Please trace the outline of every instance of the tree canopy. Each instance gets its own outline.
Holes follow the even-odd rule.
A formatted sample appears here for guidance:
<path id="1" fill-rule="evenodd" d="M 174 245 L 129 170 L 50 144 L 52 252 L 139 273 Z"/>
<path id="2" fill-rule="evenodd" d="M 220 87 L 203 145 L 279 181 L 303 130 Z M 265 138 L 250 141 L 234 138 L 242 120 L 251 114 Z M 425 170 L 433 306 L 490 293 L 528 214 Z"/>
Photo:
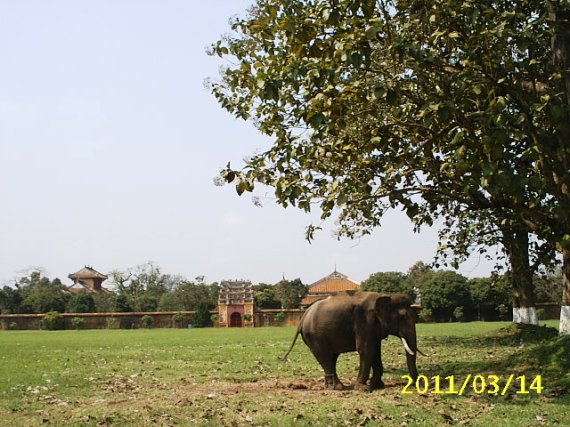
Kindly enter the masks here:
<path id="1" fill-rule="evenodd" d="M 361 283 L 361 289 L 365 291 L 371 291 L 385 293 L 395 293 L 399 292 L 406 293 L 413 300 L 415 296 L 412 283 L 408 279 L 405 273 L 397 272 L 379 272 L 373 274 Z"/>
<path id="2" fill-rule="evenodd" d="M 212 90 L 222 106 L 237 117 L 253 121 L 260 131 L 275 139 L 271 147 L 249 158 L 242 169 L 228 165 L 221 174 L 226 181 L 235 183 L 238 194 L 253 190 L 257 182 L 274 187 L 277 203 L 309 211 L 316 204 L 325 219 L 338 212 L 341 234 L 351 237 L 379 226 L 386 209 L 402 208 L 417 227 L 431 225 L 437 216 L 445 219 L 440 250 L 444 257 L 451 252 L 451 266 L 475 248 L 484 252 L 486 244 L 502 242 L 512 263 L 522 265 L 520 274 L 528 276 L 525 265 L 531 265 L 516 249 L 526 242 L 525 255 L 528 259 L 528 232 L 536 234 L 537 250 L 531 252 L 540 262 L 551 261 L 554 248 L 563 253 L 566 301 L 570 305 L 570 206 L 570 79 L 567 55 L 570 44 L 569 3 L 537 0 L 480 2 L 476 0 L 388 1 L 358 0 L 258 0 L 245 17 L 233 20 L 233 33 L 215 43 L 211 52 L 232 61 L 222 73 L 222 80 L 212 83 Z M 306 236 L 311 239 L 317 227 L 310 225 Z"/>
<path id="3" fill-rule="evenodd" d="M 298 308 L 303 297 L 308 293 L 308 289 L 299 278 L 290 281 L 284 279 L 275 285 L 274 289 L 275 291 L 275 295 L 281 303 L 282 308 Z"/>

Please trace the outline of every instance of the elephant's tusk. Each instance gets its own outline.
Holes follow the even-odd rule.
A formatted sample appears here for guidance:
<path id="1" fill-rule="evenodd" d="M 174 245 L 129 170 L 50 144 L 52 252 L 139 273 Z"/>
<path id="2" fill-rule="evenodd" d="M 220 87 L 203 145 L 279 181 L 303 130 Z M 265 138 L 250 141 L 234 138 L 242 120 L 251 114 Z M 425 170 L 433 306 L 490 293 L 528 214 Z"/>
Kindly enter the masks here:
<path id="1" fill-rule="evenodd" d="M 405 338 L 403 337 L 401 337 L 402 342 L 406 351 L 406 352 L 412 356 L 416 355 L 415 354 L 410 348 Z"/>

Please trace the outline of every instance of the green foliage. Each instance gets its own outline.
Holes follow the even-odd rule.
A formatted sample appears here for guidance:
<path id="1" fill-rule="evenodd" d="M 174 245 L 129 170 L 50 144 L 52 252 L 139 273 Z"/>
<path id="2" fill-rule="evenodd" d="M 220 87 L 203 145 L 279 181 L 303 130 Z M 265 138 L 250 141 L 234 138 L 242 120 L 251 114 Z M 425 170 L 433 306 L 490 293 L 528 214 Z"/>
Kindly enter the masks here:
<path id="1" fill-rule="evenodd" d="M 506 319 L 507 315 L 507 314 L 509 311 L 509 307 L 505 304 L 501 304 L 497 307 L 497 311 L 499 312 L 500 319 L 502 320 Z"/>
<path id="2" fill-rule="evenodd" d="M 442 321 L 447 321 L 452 318 L 454 309 L 461 306 L 470 306 L 471 300 L 466 277 L 452 271 L 436 271 L 430 278 L 425 281 L 421 290 L 422 306 L 432 311 L 434 319 Z"/>
<path id="3" fill-rule="evenodd" d="M 154 324 L 154 320 L 153 316 L 148 315 L 144 315 L 141 319 L 141 326 L 144 328 L 152 328 L 152 327 Z"/>
<path id="4" fill-rule="evenodd" d="M 17 330 L 18 328 L 18 324 L 15 322 L 10 322 L 8 327 L 10 331 L 11 330 Z"/>
<path id="5" fill-rule="evenodd" d="M 298 308 L 300 304 L 302 299 L 308 292 L 307 287 L 303 284 L 299 278 L 290 281 L 286 280 L 281 281 L 275 285 L 275 295 L 281 303 L 282 307 L 287 309 L 294 308 Z"/>
<path id="6" fill-rule="evenodd" d="M 192 323 L 193 327 L 199 328 L 212 326 L 212 322 L 210 310 L 210 306 L 204 303 L 200 303 L 192 317 Z"/>
<path id="7" fill-rule="evenodd" d="M 426 308 L 422 308 L 419 313 L 419 318 L 424 322 L 431 322 L 433 319 L 433 313 L 431 309 Z"/>
<path id="8" fill-rule="evenodd" d="M 506 304 L 510 305 L 512 289 L 510 278 L 508 275 L 499 276 L 495 275 L 487 278 L 476 278 L 470 279 L 467 283 L 473 304 L 473 307 L 476 311 L 478 320 L 498 320 L 503 313 L 499 312 L 499 307 Z"/>
<path id="9" fill-rule="evenodd" d="M 408 269 L 407 274 L 407 278 L 410 283 L 412 287 L 416 287 L 420 289 L 424 281 L 428 279 L 433 272 L 430 266 L 426 264 L 422 261 L 418 261 L 412 266 Z"/>
<path id="10" fill-rule="evenodd" d="M 464 311 L 463 307 L 456 307 L 453 312 L 453 315 L 456 320 L 460 322 L 464 321 L 465 317 Z"/>
<path id="11" fill-rule="evenodd" d="M 153 312 L 157 311 L 158 303 L 156 296 L 148 293 L 142 293 L 134 298 L 133 303 L 133 308 L 135 312 Z"/>
<path id="12" fill-rule="evenodd" d="M 41 321 L 41 328 L 47 330 L 53 331 L 54 330 L 59 330 L 64 329 L 64 319 L 62 315 L 57 311 L 52 311 L 45 314 Z"/>
<path id="13" fill-rule="evenodd" d="M 178 284 L 178 286 L 170 292 L 163 293 L 158 305 L 158 310 L 163 311 L 174 311 L 178 310 L 183 311 L 193 311 L 197 309 L 200 304 L 213 305 L 217 304 L 217 293 L 213 299 L 212 287 L 203 283 L 196 283 L 183 281 Z"/>
<path id="14" fill-rule="evenodd" d="M 112 292 L 99 292 L 92 295 L 94 301 L 95 307 L 95 312 L 103 313 L 114 312 L 116 308 L 116 301 L 117 295 Z"/>
<path id="15" fill-rule="evenodd" d="M 68 300 L 71 296 L 65 290 L 58 278 L 51 281 L 47 277 L 43 277 L 40 272 L 34 271 L 27 277 L 20 278 L 18 285 L 22 299 L 20 306 L 19 311 L 25 313 L 45 313 L 52 311 L 64 312 Z"/>
<path id="16" fill-rule="evenodd" d="M 186 317 L 184 314 L 180 313 L 175 313 L 172 317 L 172 322 L 173 326 L 178 327 L 183 327 L 183 324 L 186 319 Z"/>
<path id="17" fill-rule="evenodd" d="M 156 311 L 163 295 L 168 293 L 182 282 L 183 278 L 180 277 L 162 273 L 160 267 L 151 262 L 147 262 L 134 268 L 124 271 L 115 270 L 109 273 L 111 285 L 117 290 L 117 298 L 115 301 L 115 311 L 121 312 L 142 311 Z M 171 310 L 185 310 L 177 307 Z"/>
<path id="18" fill-rule="evenodd" d="M 243 320 L 247 322 L 251 322 L 253 318 L 251 314 L 244 314 L 243 316 Z"/>
<path id="19" fill-rule="evenodd" d="M 533 145 L 520 128 L 525 113 L 543 118 L 545 113 L 529 108 L 528 101 L 546 105 L 537 93 L 528 90 L 525 84 L 532 75 L 545 83 L 550 77 L 548 68 L 550 35 L 545 21 L 536 18 L 545 14 L 543 2 L 527 1 L 517 14 L 500 2 L 435 1 L 428 6 L 409 2 L 379 2 L 365 14 L 353 13 L 353 1 L 325 2 L 256 2 L 245 19 L 236 19 L 232 26 L 235 34 L 212 45 L 212 54 L 238 58 L 224 71 L 222 81 L 212 84 L 212 91 L 224 108 L 241 118 L 256 120 L 261 131 L 277 137 L 277 143 L 267 152 L 254 156 L 243 173 L 229 169 L 223 175 L 226 180 L 235 182 L 239 194 L 253 189 L 255 180 L 274 186 L 279 203 L 296 205 L 307 210 L 311 199 L 318 201 L 324 217 L 330 215 L 336 205 L 342 210 L 341 220 L 358 220 L 365 228 L 376 223 L 370 213 L 381 213 L 381 206 L 372 206 L 385 196 L 389 205 L 401 204 L 410 217 L 416 218 L 422 211 L 409 197 L 420 192 L 430 201 L 438 202 L 449 196 L 457 200 L 461 189 L 464 200 L 482 187 L 492 194 L 519 194 L 523 183 L 519 176 L 501 168 L 509 161 L 504 156 L 525 153 L 523 143 L 518 153 L 504 148 L 512 139 Z M 418 167 L 454 193 L 445 195 L 407 173 Z M 295 128 L 309 128 L 308 138 L 317 146 L 306 143 Z M 291 168 L 291 157 L 301 166 L 302 170 Z M 513 56 L 513 48 L 528 55 Z M 361 215 L 349 211 L 361 207 Z M 423 146 L 426 137 L 430 138 L 428 147 Z M 342 30 L 330 32 L 331 26 Z M 458 28 L 458 15 L 463 17 Z M 385 157 L 373 155 L 381 151 Z M 345 167 L 352 160 L 353 168 Z"/>
<path id="20" fill-rule="evenodd" d="M 0 314 L 13 314 L 19 312 L 20 306 L 22 299 L 21 293 L 16 289 L 9 286 L 4 286 L 0 291 Z"/>
<path id="21" fill-rule="evenodd" d="M 400 292 L 409 295 L 412 300 L 416 297 L 411 283 L 405 274 L 398 272 L 379 272 L 371 275 L 361 284 L 361 289 L 365 291 L 371 291 L 383 293 L 395 293 Z"/>
<path id="22" fill-rule="evenodd" d="M 81 317 L 73 317 L 71 320 L 72 327 L 77 330 L 81 329 L 83 326 L 85 322 L 85 319 Z"/>
<path id="23" fill-rule="evenodd" d="M 276 296 L 275 287 L 271 285 L 265 284 L 260 284 L 253 287 L 254 291 L 254 299 L 256 307 L 260 308 L 269 309 L 281 308 L 281 303 Z"/>
<path id="24" fill-rule="evenodd" d="M 551 302 L 560 304 L 563 291 L 563 279 L 560 269 L 558 271 L 544 275 L 536 276 L 533 281 L 536 299 L 537 302 Z"/>
<path id="25" fill-rule="evenodd" d="M 84 291 L 81 291 L 72 295 L 67 303 L 66 307 L 66 311 L 70 313 L 90 313 L 95 312 L 95 302 L 93 297 L 91 294 Z"/>
<path id="26" fill-rule="evenodd" d="M 133 309 L 129 301 L 129 297 L 124 293 L 119 293 L 116 297 L 114 303 L 114 310 L 112 311 L 119 312 L 131 312 L 134 310 Z"/>
<path id="27" fill-rule="evenodd" d="M 284 312 L 277 312 L 279 313 L 275 314 L 274 319 L 275 323 L 280 324 L 281 324 L 285 321 L 286 315 Z"/>
<path id="28" fill-rule="evenodd" d="M 225 167 L 220 178 L 234 184 L 238 194 L 253 191 L 258 183 L 273 187 L 277 204 L 308 210 L 317 205 L 323 220 L 338 213 L 339 234 L 354 237 L 380 225 L 384 213 L 393 208 L 402 209 L 418 227 L 432 224 L 437 217 L 443 218 L 438 251 L 440 263 L 455 267 L 475 249 L 483 255 L 487 247 L 499 243 L 508 250 L 508 239 L 514 227 L 535 235 L 543 244 L 532 250 L 536 263 L 552 262 L 554 249 L 568 253 L 570 238 L 570 199 L 567 189 L 570 185 L 570 134 L 567 89 L 570 85 L 568 69 L 567 2 L 521 1 L 514 10 L 511 2 L 462 0 L 356 2 L 352 0 L 326 1 L 280 0 L 273 2 L 257 0 L 245 17 L 233 20 L 231 34 L 213 44 L 211 53 L 230 60 L 219 81 L 211 84 L 211 91 L 223 107 L 238 118 L 249 120 L 276 142 L 266 150 L 250 157 L 243 168 Z M 306 238 L 311 239 L 320 227 L 309 225 Z"/>

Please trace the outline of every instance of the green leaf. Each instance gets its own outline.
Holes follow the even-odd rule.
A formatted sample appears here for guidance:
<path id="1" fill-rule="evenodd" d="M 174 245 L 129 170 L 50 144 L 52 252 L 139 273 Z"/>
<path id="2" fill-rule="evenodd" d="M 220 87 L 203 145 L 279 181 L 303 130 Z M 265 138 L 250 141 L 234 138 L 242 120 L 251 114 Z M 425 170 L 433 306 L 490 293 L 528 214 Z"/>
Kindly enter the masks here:
<path id="1" fill-rule="evenodd" d="M 236 186 L 236 191 L 239 196 L 241 196 L 246 190 L 246 185 L 244 181 L 240 181 Z"/>

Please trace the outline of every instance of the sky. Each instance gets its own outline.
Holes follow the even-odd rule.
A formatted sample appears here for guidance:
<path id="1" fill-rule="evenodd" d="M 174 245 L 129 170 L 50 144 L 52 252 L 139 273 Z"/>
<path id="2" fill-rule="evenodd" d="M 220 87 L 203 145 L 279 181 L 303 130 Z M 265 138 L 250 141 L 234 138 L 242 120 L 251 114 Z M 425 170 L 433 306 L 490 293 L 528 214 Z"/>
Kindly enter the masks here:
<path id="1" fill-rule="evenodd" d="M 238 197 L 233 186 L 216 187 L 212 180 L 229 161 L 236 167 L 248 155 L 267 148 L 271 142 L 247 122 L 238 120 L 221 108 L 205 86 L 205 80 L 218 78 L 222 59 L 206 55 L 206 48 L 230 30 L 228 19 L 244 13 L 253 0 L 213 0 L 206 2 L 183 0 L 107 0 L 87 1 L 65 0 L 0 0 L 0 285 L 8 284 L 29 269 L 41 267 L 49 277 L 71 283 L 67 276 L 88 264 L 104 274 L 112 270 L 126 270 L 152 260 L 163 272 L 192 278 L 204 275 L 208 282 L 242 278 L 257 283 L 275 283 L 284 277 L 312 283 L 336 270 L 360 281 L 379 271 L 405 271 L 417 261 L 432 262 L 437 244 L 437 226 L 413 234 L 411 222 L 400 212 L 390 213 L 372 235 L 356 240 L 336 240 L 333 222 L 328 222 L 310 245 L 304 238 L 305 226 L 319 222 L 318 217 L 275 205 L 267 189 L 259 193 L 264 207 L 256 207 L 249 196 Z M 475 256 L 459 267 L 459 272 L 471 278 L 490 274 L 493 263 Z"/>

